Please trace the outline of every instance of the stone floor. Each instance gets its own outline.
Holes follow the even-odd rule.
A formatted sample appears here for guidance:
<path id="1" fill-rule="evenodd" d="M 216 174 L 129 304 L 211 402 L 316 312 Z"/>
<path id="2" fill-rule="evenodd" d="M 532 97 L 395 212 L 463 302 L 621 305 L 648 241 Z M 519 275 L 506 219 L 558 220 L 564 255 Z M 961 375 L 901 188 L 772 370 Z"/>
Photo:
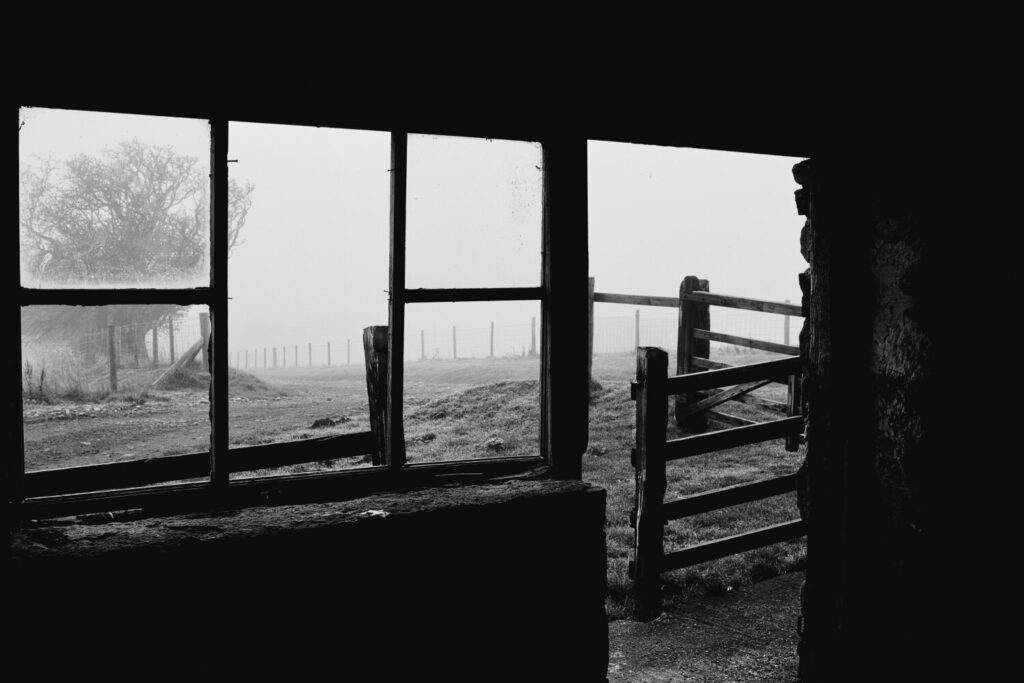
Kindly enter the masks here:
<path id="1" fill-rule="evenodd" d="M 709 598 L 697 603 L 676 604 L 656 620 L 646 623 L 624 620 L 610 623 L 610 659 L 608 679 L 611 683 L 625 682 L 648 683 L 677 682 L 796 682 L 796 625 L 799 606 L 799 592 L 804 573 L 793 573 L 740 588 L 718 598 Z"/>

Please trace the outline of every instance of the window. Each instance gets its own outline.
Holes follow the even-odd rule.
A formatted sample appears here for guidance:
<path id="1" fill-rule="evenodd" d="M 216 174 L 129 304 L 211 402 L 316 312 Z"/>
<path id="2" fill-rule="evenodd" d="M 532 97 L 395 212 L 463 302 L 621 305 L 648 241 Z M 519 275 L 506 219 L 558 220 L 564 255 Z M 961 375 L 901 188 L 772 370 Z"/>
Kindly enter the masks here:
<path id="1" fill-rule="evenodd" d="M 214 504 L 241 505 L 351 496 L 384 489 L 517 473 L 548 464 L 559 475 L 572 477 L 586 443 L 585 355 L 569 351 L 586 340 L 586 315 L 585 148 L 554 145 L 557 183 L 547 172 L 553 149 L 550 144 L 459 137 L 457 130 L 436 137 L 391 131 L 387 410 L 382 440 L 368 430 L 288 442 L 229 446 L 230 365 L 228 261 L 240 191 L 228 153 L 229 122 L 216 116 L 203 120 L 22 108 L 19 151 L 23 163 L 32 150 L 31 138 L 56 139 L 41 123 L 46 116 L 78 121 L 71 129 L 81 141 L 123 132 L 125 117 L 152 120 L 161 126 L 176 122 L 191 131 L 188 161 L 172 159 L 189 167 L 188 193 L 159 194 L 148 207 L 133 199 L 115 209 L 102 204 L 123 188 L 83 183 L 91 201 L 73 204 L 86 218 L 111 229 L 124 215 L 160 209 L 166 235 L 154 230 L 143 240 L 151 250 L 129 264 L 117 232 L 58 254 L 41 248 L 47 232 L 39 227 L 35 245 L 26 240 L 25 221 L 49 220 L 51 228 L 69 215 L 71 204 L 58 211 L 43 201 L 54 194 L 66 193 L 43 166 L 22 177 L 18 299 L 23 333 L 37 328 L 42 306 L 58 319 L 69 310 L 92 324 L 90 368 L 119 367 L 109 359 L 146 351 L 151 362 L 191 352 L 208 370 L 209 399 L 197 402 L 187 436 L 173 435 L 181 452 L 158 451 L 148 443 L 131 443 L 119 452 L 97 452 L 92 442 L 50 467 L 37 467 L 40 443 L 24 428 L 19 457 L 10 459 L 10 499 L 25 517 L 43 517 L 98 510 L 162 507 L 194 508 Z M 508 354 L 531 355 L 541 376 L 531 387 L 540 444 L 475 451 L 470 461 L 407 455 L 406 439 L 424 435 L 405 431 L 404 359 L 419 354 L 408 349 L 407 317 L 442 306 L 470 309 L 486 306 L 486 315 L 516 318 L 523 335 L 505 343 Z M 237 478 L 230 474 L 327 460 L 376 449 L 383 451 L 383 465 L 354 470 Z M 141 173 L 130 157 L 113 155 L 105 166 L 96 162 L 99 147 L 79 156 L 78 171 L 109 181 L 117 170 Z M 581 231 L 582 255 L 552 242 L 550 225 L 559 216 L 565 231 Z M 144 318 L 133 332 L 116 330 L 114 310 Z M 21 366 L 23 399 L 30 401 L 40 379 Z M 167 234 L 193 237 L 191 253 Z M 104 267 L 88 266 L 84 259 L 99 254 Z M 564 407 L 565 419 L 552 420 L 555 404 Z M 461 216 L 453 209 L 460 194 L 467 208 Z M 436 221 L 460 228 L 446 233 Z M 127 434 L 132 428 L 127 416 L 120 426 Z M 145 410 L 143 395 L 133 399 Z M 560 361 L 566 370 L 551 372 Z"/>

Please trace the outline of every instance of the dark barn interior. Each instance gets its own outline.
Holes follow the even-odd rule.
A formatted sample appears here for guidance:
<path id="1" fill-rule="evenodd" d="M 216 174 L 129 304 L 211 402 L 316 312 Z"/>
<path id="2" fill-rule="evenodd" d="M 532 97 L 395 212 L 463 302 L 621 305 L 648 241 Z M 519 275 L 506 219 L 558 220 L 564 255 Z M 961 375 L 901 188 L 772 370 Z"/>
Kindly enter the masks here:
<path id="1" fill-rule="evenodd" d="M 394 467 L 372 475 L 222 487 L 217 484 L 140 500 L 118 492 L 34 499 L 22 487 L 20 396 L 7 398 L 9 547 L 8 648 L 43 670 L 132 673 L 127 661 L 140 657 L 159 671 L 308 676 L 327 671 L 343 680 L 603 680 L 608 663 L 608 633 L 604 615 L 604 492 L 579 482 L 587 429 L 587 359 L 573 350 L 586 345 L 587 139 L 595 139 L 807 157 L 795 170 L 798 208 L 808 223 L 793 227 L 792 243 L 807 259 L 803 334 L 807 453 L 799 490 L 808 543 L 799 653 L 801 681 L 916 679 L 929 670 L 953 665 L 935 656 L 964 626 L 951 624 L 934 598 L 944 529 L 954 505 L 945 494 L 953 441 L 951 407 L 937 400 L 940 377 L 952 370 L 953 335 L 939 298 L 948 278 L 949 238 L 939 227 L 951 161 L 931 153 L 909 118 L 827 106 L 805 111 L 748 110 L 754 96 L 704 97 L 705 107 L 679 107 L 670 99 L 634 97 L 628 107 L 548 84 L 525 102 L 509 102 L 498 87 L 469 95 L 454 88 L 411 87 L 401 93 L 351 89 L 344 95 L 287 88 L 238 96 L 126 97 L 38 82 L 14 92 L 17 105 L 195 117 L 217 121 L 236 120 L 531 140 L 544 145 L 545 223 L 542 347 L 543 439 L 536 461 L 447 471 Z M 41 510 L 88 513 L 150 507 L 161 516 L 74 528 L 28 522 Z M 10 305 L 41 301 L 20 289 L 13 232 L 9 231 L 7 279 Z M 388 425 L 390 438 L 402 435 L 400 410 Z"/>

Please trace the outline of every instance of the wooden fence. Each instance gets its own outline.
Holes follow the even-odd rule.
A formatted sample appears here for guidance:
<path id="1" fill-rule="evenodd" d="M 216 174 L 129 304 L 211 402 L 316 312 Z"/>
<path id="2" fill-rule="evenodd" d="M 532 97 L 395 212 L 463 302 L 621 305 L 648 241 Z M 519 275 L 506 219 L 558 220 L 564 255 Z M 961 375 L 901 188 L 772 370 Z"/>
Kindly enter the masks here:
<path id="1" fill-rule="evenodd" d="M 679 297 L 680 328 L 677 376 L 668 376 L 668 354 L 660 348 L 644 347 L 637 348 L 637 379 L 631 390 L 636 403 L 636 447 L 631 455 L 636 474 L 636 502 L 631 521 L 635 529 L 633 559 L 629 571 L 634 583 L 634 618 L 645 620 L 656 617 L 661 611 L 660 574 L 805 535 L 803 521 L 796 520 L 700 544 L 666 555 L 663 544 L 664 525 L 669 521 L 796 491 L 796 473 L 741 485 L 732 486 L 665 502 L 667 462 L 742 445 L 783 438 L 788 451 L 796 451 L 802 439 L 803 418 L 800 414 L 800 380 L 802 364 L 798 348 L 711 332 L 708 306 L 713 305 L 800 316 L 800 308 L 787 304 L 708 293 L 706 282 L 692 276 L 684 279 Z M 706 343 L 712 339 L 791 355 L 787 358 L 739 366 L 709 361 Z M 785 417 L 760 423 L 718 412 L 714 408 L 731 400 L 743 400 L 777 412 L 785 412 Z M 750 392 L 773 381 L 788 385 L 788 401 L 783 404 L 753 397 Z M 670 440 L 666 437 L 669 397 L 678 397 L 675 403 L 677 425 L 687 436 Z M 708 417 L 727 427 L 723 430 L 706 433 Z"/>

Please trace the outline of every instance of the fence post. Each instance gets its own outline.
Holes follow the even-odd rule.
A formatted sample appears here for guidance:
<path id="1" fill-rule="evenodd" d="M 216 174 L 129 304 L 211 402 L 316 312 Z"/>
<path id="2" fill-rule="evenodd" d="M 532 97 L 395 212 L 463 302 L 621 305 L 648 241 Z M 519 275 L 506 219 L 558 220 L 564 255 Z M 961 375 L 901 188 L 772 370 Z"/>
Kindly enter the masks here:
<path id="1" fill-rule="evenodd" d="M 201 312 L 199 315 L 200 329 L 203 342 L 201 350 L 202 354 L 202 363 L 207 372 L 211 371 L 209 347 L 210 337 L 210 320 L 208 312 Z"/>
<path id="2" fill-rule="evenodd" d="M 694 276 L 686 276 L 680 286 L 679 324 L 677 342 L 677 360 L 676 375 L 682 375 L 702 371 L 693 362 L 694 357 L 709 358 L 710 344 L 708 340 L 694 339 L 693 329 L 710 329 L 710 318 L 709 305 L 686 300 L 685 295 L 695 291 L 709 291 L 709 283 Z M 706 392 L 693 392 L 675 396 L 675 413 L 677 426 L 685 433 L 702 433 L 707 431 L 708 421 L 706 413 L 685 417 L 686 407 L 706 397 Z"/>
<path id="3" fill-rule="evenodd" d="M 296 343 L 294 346 L 294 354 L 293 367 L 298 368 L 298 346 Z"/>
<path id="4" fill-rule="evenodd" d="M 531 339 L 530 356 L 534 358 L 537 354 L 536 347 L 536 316 L 531 317 Z"/>
<path id="5" fill-rule="evenodd" d="M 492 320 L 490 323 L 490 349 L 489 358 L 494 359 L 494 323 Z"/>
<path id="6" fill-rule="evenodd" d="M 456 330 L 456 326 L 453 325 L 452 330 L 452 351 L 453 355 L 452 356 L 453 360 L 457 360 L 457 351 Z"/>
<path id="7" fill-rule="evenodd" d="M 424 330 L 421 329 L 421 352 L 420 361 L 426 361 L 425 350 L 425 341 Z"/>
<path id="8" fill-rule="evenodd" d="M 312 345 L 310 341 L 308 344 L 308 367 L 312 367 Z"/>
<path id="9" fill-rule="evenodd" d="M 594 301 L 595 281 L 595 277 L 588 277 L 588 338 L 587 361 L 588 391 L 592 384 L 593 349 L 594 341 Z"/>
<path id="10" fill-rule="evenodd" d="M 373 465 L 385 465 L 384 453 L 387 430 L 388 326 L 370 326 L 363 329 L 363 339 L 370 421 L 370 429 L 374 436 L 374 450 L 370 457 Z"/>
<path id="11" fill-rule="evenodd" d="M 790 317 L 788 313 L 784 317 L 784 345 L 790 345 Z M 786 299 L 784 303 L 791 303 L 790 299 Z"/>
<path id="12" fill-rule="evenodd" d="M 158 334 L 159 328 L 158 321 L 152 328 L 152 360 L 151 367 L 157 367 L 159 360 Z"/>
<path id="13" fill-rule="evenodd" d="M 664 455 L 667 421 L 667 379 L 668 355 L 664 350 L 654 347 L 642 347 L 637 349 L 636 447 L 633 456 L 636 480 L 636 506 L 634 514 L 634 558 L 630 569 L 634 588 L 634 619 L 644 621 L 655 618 L 661 611 L 661 567 L 663 555 L 664 525 L 662 507 L 666 486 L 666 472 Z"/>
<path id="14" fill-rule="evenodd" d="M 272 369 L 276 369 L 277 367 L 277 351 L 276 347 L 273 347 L 272 351 L 274 352 L 272 353 L 273 359 L 273 364 Z"/>
<path id="15" fill-rule="evenodd" d="M 174 325 L 173 314 L 168 322 L 169 344 L 170 364 L 173 365 L 176 359 L 175 356 Z"/>
<path id="16" fill-rule="evenodd" d="M 246 349 L 245 354 L 245 369 L 247 370 L 249 366 L 249 351 L 250 350 Z"/>
<path id="17" fill-rule="evenodd" d="M 115 329 L 113 325 L 108 325 L 108 350 L 109 372 L 110 392 L 117 392 L 117 360 L 115 336 Z"/>

